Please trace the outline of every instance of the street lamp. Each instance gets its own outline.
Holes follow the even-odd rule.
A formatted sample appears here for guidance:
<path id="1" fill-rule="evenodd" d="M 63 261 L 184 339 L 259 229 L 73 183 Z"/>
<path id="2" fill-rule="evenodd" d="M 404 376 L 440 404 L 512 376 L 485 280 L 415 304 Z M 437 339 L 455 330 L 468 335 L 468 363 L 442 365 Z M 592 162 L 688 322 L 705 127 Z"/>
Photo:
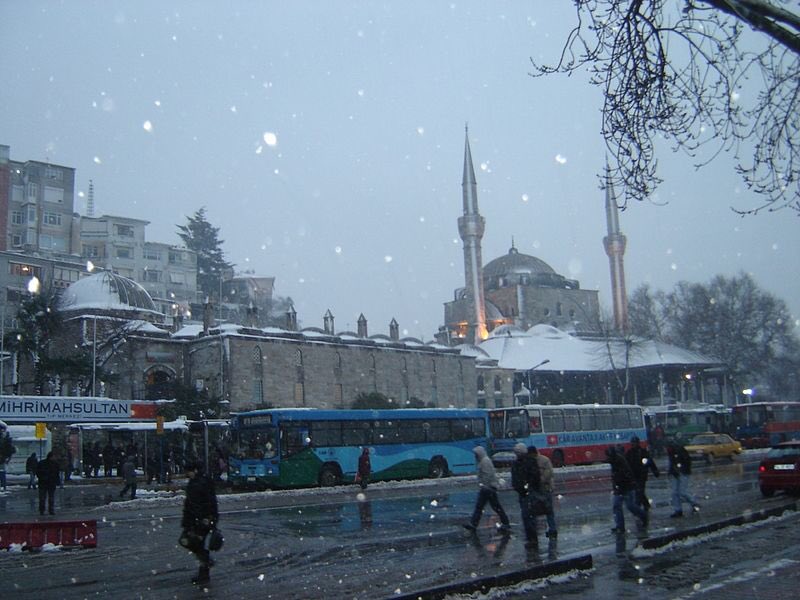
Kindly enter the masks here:
<path id="1" fill-rule="evenodd" d="M 528 391 L 529 399 L 532 394 L 531 373 L 536 369 L 551 362 L 550 359 L 544 359 L 526 371 L 526 383 L 527 383 L 526 387 Z"/>

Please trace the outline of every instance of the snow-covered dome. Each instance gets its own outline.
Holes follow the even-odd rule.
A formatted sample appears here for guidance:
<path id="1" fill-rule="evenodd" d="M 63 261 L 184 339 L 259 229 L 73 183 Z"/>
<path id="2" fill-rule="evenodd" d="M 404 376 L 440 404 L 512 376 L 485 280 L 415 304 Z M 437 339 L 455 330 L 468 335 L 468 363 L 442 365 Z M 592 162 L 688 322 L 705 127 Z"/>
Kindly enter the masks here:
<path id="1" fill-rule="evenodd" d="M 493 290 L 507 288 L 515 285 L 549 287 L 567 289 L 576 289 L 580 287 L 578 281 L 570 280 L 559 274 L 549 265 L 540 259 L 520 252 L 512 245 L 507 254 L 491 261 L 484 266 L 483 271 L 485 290 Z"/>
<path id="2" fill-rule="evenodd" d="M 556 274 L 555 270 L 543 261 L 535 257 L 519 252 L 516 248 L 512 246 L 507 254 L 491 261 L 484 266 L 483 271 L 485 279 L 503 276 L 522 274 L 533 275 L 541 273 Z"/>
<path id="3" fill-rule="evenodd" d="M 108 271 L 103 271 L 84 278 L 72 284 L 62 293 L 58 309 L 64 311 L 91 310 L 141 311 L 158 312 L 152 299 L 146 290 L 139 284 L 132 280 Z"/>

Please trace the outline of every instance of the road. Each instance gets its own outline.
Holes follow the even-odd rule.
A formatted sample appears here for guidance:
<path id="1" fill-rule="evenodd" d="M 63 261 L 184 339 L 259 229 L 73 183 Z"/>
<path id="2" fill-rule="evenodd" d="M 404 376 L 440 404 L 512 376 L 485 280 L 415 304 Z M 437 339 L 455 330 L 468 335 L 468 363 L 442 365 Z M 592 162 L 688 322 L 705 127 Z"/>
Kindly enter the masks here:
<path id="1" fill-rule="evenodd" d="M 156 598 L 383 598 L 588 553 L 594 557 L 596 570 L 548 589 L 548 597 L 602 597 L 603 590 L 616 590 L 611 597 L 672 598 L 714 579 L 725 580 L 717 554 L 725 536 L 712 538 L 709 544 L 673 547 L 666 553 L 643 553 L 635 548 L 643 539 L 738 515 L 753 509 L 781 506 L 788 498 L 762 499 L 755 486 L 756 453 L 731 463 L 696 468 L 691 488 L 703 507 L 699 514 L 671 520 L 666 477 L 651 480 L 648 491 L 655 502 L 648 531 L 640 531 L 628 514 L 628 536 L 613 536 L 607 466 L 559 470 L 556 479 L 559 540 L 550 544 L 542 534 L 539 549 L 525 550 L 514 492 L 503 490 L 500 499 L 511 517 L 514 530 L 510 538 L 496 534 L 494 516 L 485 516 L 477 536 L 468 535 L 461 526 L 470 514 L 476 494 L 474 478 L 464 477 L 372 485 L 364 494 L 352 485 L 333 489 L 220 495 L 221 523 L 226 539 L 206 591 L 187 584 L 197 567 L 192 557 L 177 545 L 182 497 L 165 492 L 129 502 L 108 503 L 118 488 L 103 484 L 68 486 L 60 495 L 58 518 L 96 518 L 100 524 L 97 549 L 45 552 L 0 553 L 4 589 L 13 591 L 12 598 L 47 598 L 105 596 Z M 789 516 L 735 532 L 732 552 L 725 553 L 733 571 L 755 558 L 747 568 L 768 565 L 761 557 L 771 555 L 790 562 L 800 557 L 792 532 L 798 518 Z M 18 521 L 33 518 L 33 493 L 19 488 L 0 499 L 4 520 Z M 765 549 L 757 554 L 737 552 L 736 548 L 774 546 L 779 537 L 787 556 Z M 740 535 L 747 535 L 750 546 L 737 546 Z M 774 568 L 790 568 L 790 563 L 776 563 Z"/>

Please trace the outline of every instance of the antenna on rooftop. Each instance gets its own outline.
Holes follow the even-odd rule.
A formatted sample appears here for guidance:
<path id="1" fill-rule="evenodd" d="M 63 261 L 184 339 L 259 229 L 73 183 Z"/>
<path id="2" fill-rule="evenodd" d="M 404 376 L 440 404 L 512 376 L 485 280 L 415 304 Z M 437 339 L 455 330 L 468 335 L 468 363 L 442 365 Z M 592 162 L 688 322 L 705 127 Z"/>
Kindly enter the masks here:
<path id="1" fill-rule="evenodd" d="M 89 179 L 88 195 L 86 209 L 86 216 L 90 218 L 94 218 L 94 209 L 95 211 L 94 202 L 94 195 L 93 180 Z"/>

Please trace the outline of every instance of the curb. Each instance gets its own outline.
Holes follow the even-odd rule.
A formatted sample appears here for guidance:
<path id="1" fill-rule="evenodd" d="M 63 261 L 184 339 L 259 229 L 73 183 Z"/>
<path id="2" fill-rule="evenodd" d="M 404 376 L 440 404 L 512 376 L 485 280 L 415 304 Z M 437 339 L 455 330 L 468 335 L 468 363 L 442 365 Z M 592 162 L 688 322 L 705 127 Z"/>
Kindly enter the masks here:
<path id="1" fill-rule="evenodd" d="M 416 592 L 392 596 L 390 600 L 440 600 L 451 594 L 469 594 L 477 592 L 486 593 L 493 588 L 510 586 L 528 580 L 540 579 L 574 570 L 590 570 L 593 565 L 591 553 L 571 558 L 545 563 L 521 570 L 459 582 Z"/>
<path id="2" fill-rule="evenodd" d="M 793 502 L 777 507 L 755 511 L 736 517 L 674 532 L 666 535 L 650 538 L 642 541 L 639 546 L 646 550 L 650 550 L 662 547 L 674 541 L 709 533 L 729 527 L 742 525 L 767 519 L 767 518 L 780 515 L 787 510 L 798 511 L 798 502 Z"/>

